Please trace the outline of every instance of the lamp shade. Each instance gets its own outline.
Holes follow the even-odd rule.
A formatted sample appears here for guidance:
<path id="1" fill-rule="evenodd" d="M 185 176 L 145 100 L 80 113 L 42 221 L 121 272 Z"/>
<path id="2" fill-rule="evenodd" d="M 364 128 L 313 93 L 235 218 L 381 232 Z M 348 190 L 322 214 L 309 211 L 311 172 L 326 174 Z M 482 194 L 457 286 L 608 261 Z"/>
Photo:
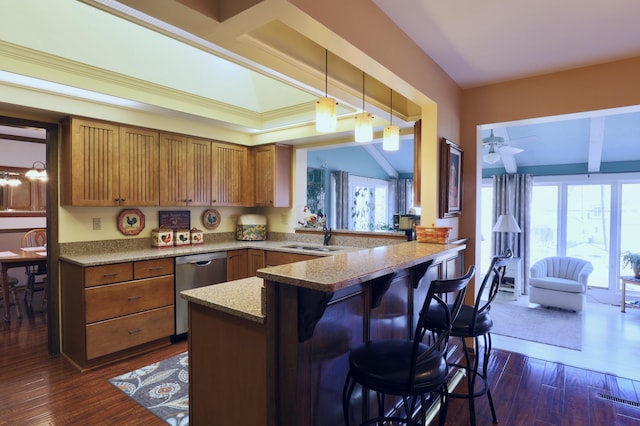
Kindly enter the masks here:
<path id="1" fill-rule="evenodd" d="M 493 164 L 499 161 L 501 157 L 500 156 L 500 155 L 491 148 L 491 150 L 485 154 L 483 158 L 486 163 Z"/>
<path id="2" fill-rule="evenodd" d="M 521 230 L 515 219 L 512 215 L 500 215 L 493 228 L 493 232 L 503 232 L 520 233 Z"/>
<path id="3" fill-rule="evenodd" d="M 316 102 L 316 131 L 324 133 L 336 131 L 337 125 L 336 103 L 335 99 L 327 97 L 321 97 Z"/>
<path id="4" fill-rule="evenodd" d="M 393 125 L 388 125 L 384 127 L 383 134 L 383 141 L 382 146 L 384 151 L 399 151 L 399 126 Z"/>
<path id="5" fill-rule="evenodd" d="M 372 141 L 373 137 L 372 114 L 363 111 L 363 112 L 356 115 L 355 118 L 356 123 L 355 126 L 355 141 L 363 143 Z"/>

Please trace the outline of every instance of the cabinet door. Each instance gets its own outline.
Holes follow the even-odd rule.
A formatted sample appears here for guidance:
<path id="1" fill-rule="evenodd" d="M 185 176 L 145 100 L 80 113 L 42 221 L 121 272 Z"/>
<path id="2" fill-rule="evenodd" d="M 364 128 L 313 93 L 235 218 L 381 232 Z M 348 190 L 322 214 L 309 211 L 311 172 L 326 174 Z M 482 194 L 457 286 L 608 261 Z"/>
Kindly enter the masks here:
<path id="1" fill-rule="evenodd" d="M 254 147 L 255 175 L 255 181 L 254 185 L 255 195 L 255 206 L 273 206 L 274 202 L 273 197 L 274 185 L 273 181 L 274 175 L 273 170 L 275 166 L 274 155 L 275 151 L 273 146 Z"/>
<path id="2" fill-rule="evenodd" d="M 217 142 L 213 142 L 212 147 L 212 205 L 233 206 L 241 206 L 249 204 L 247 199 L 250 194 L 250 182 L 248 178 L 249 159 L 247 147 L 231 144 Z"/>
<path id="3" fill-rule="evenodd" d="M 187 158 L 188 154 L 188 139 L 186 136 L 167 134 L 161 134 L 160 139 L 160 206 L 186 206 L 189 200 L 187 166 L 188 162 Z"/>
<path id="4" fill-rule="evenodd" d="M 254 181 L 255 187 L 255 206 L 283 207 L 291 207 L 291 145 L 274 144 L 272 145 L 262 146 L 254 149 L 255 169 L 255 177 Z"/>
<path id="5" fill-rule="evenodd" d="M 210 206 L 211 202 L 211 141 L 202 139 L 189 138 L 187 146 L 187 173 L 188 179 L 187 181 L 189 198 L 188 205 L 193 206 Z"/>
<path id="6" fill-rule="evenodd" d="M 244 278 L 247 278 L 247 249 L 242 249 L 240 250 L 233 250 L 227 252 L 227 281 L 231 281 Z"/>
<path id="7" fill-rule="evenodd" d="M 119 133 L 119 127 L 111 124 L 95 121 L 73 118 L 69 118 L 63 125 L 63 140 L 61 150 L 61 204 L 79 206 L 118 206 L 119 190 L 119 169 L 118 165 Z"/>
<path id="8" fill-rule="evenodd" d="M 249 277 L 256 276 L 256 272 L 257 270 L 265 267 L 266 263 L 265 251 L 257 249 L 248 249 L 247 252 L 248 257 L 247 260 L 247 274 Z"/>
<path id="9" fill-rule="evenodd" d="M 120 127 L 119 161 L 120 175 L 119 186 L 119 204 L 123 206 L 159 206 L 159 182 L 158 171 L 159 159 L 158 155 L 159 135 L 156 131 L 126 127 Z"/>

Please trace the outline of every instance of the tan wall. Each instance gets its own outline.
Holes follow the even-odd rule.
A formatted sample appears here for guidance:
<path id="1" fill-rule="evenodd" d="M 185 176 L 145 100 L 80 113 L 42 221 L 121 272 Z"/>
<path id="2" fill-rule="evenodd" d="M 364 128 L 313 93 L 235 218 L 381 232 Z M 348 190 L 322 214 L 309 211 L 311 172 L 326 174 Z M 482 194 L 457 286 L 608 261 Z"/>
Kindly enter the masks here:
<path id="1" fill-rule="evenodd" d="M 461 233 L 465 235 L 479 236 L 479 209 L 477 198 L 479 191 L 481 172 L 481 161 L 478 156 L 477 126 L 484 124 L 498 123 L 516 120 L 592 111 L 640 104 L 640 86 L 637 79 L 640 74 L 640 57 L 523 79 L 464 90 L 462 96 L 461 139 L 465 154 L 465 187 L 463 203 L 464 213 L 460 222 Z M 477 240 L 469 244 L 468 257 L 474 259 Z"/>

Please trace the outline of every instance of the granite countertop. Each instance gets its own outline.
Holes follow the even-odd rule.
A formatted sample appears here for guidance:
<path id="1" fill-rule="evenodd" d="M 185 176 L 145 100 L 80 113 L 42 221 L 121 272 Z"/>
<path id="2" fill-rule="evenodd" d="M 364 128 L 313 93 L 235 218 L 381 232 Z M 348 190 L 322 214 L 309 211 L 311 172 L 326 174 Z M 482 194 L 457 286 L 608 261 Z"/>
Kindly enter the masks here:
<path id="1" fill-rule="evenodd" d="M 413 241 L 404 243 L 346 252 L 335 252 L 333 256 L 260 269 L 256 272 L 258 277 L 268 280 L 321 291 L 332 292 L 354 285 L 431 260 L 445 259 L 454 256 L 456 252 L 464 248 L 465 244 L 442 244 L 420 243 Z"/>
<path id="2" fill-rule="evenodd" d="M 116 250 L 104 252 L 62 255 L 59 259 L 82 267 L 102 265 L 113 263 L 174 257 L 205 253 L 251 248 L 292 253 L 300 253 L 318 256 L 331 256 L 335 254 L 358 250 L 359 248 L 339 246 L 323 246 L 319 244 L 312 244 L 288 241 L 236 241 L 232 240 L 218 243 L 208 243 L 196 245 L 188 245 L 181 247 L 153 248 L 154 247 L 122 251 Z M 295 247 L 314 247 L 320 250 L 305 250 Z"/>
<path id="3" fill-rule="evenodd" d="M 264 281 L 256 276 L 247 278 L 183 291 L 180 293 L 183 298 L 189 301 L 259 323 L 265 323 L 266 317 L 266 303 Z"/>
<path id="4" fill-rule="evenodd" d="M 360 283 L 431 260 L 443 260 L 451 257 L 466 246 L 460 244 L 448 245 L 410 242 L 360 250 L 332 252 L 330 256 L 260 269 L 257 273 L 258 276 L 194 289 L 181 292 L 181 296 L 189 301 L 253 321 L 264 323 L 266 319 L 266 297 L 263 279 L 323 291 L 334 291 Z"/>

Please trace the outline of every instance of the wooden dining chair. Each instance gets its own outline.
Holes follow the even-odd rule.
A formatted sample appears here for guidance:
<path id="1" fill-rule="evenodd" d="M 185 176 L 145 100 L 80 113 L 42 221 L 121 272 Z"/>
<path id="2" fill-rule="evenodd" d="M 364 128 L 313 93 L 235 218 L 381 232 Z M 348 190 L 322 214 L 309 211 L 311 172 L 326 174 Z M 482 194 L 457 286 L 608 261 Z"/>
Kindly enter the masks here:
<path id="1" fill-rule="evenodd" d="M 38 291 L 43 291 L 44 295 L 42 300 L 41 309 L 43 309 L 46 302 L 46 281 L 47 274 L 46 265 L 31 265 L 26 267 L 26 274 L 28 278 L 25 290 L 24 301 L 28 308 L 32 308 L 33 298 L 34 293 Z M 47 234 L 46 229 L 41 228 L 28 231 L 22 236 L 21 248 L 36 247 L 45 247 L 47 242 Z"/>

